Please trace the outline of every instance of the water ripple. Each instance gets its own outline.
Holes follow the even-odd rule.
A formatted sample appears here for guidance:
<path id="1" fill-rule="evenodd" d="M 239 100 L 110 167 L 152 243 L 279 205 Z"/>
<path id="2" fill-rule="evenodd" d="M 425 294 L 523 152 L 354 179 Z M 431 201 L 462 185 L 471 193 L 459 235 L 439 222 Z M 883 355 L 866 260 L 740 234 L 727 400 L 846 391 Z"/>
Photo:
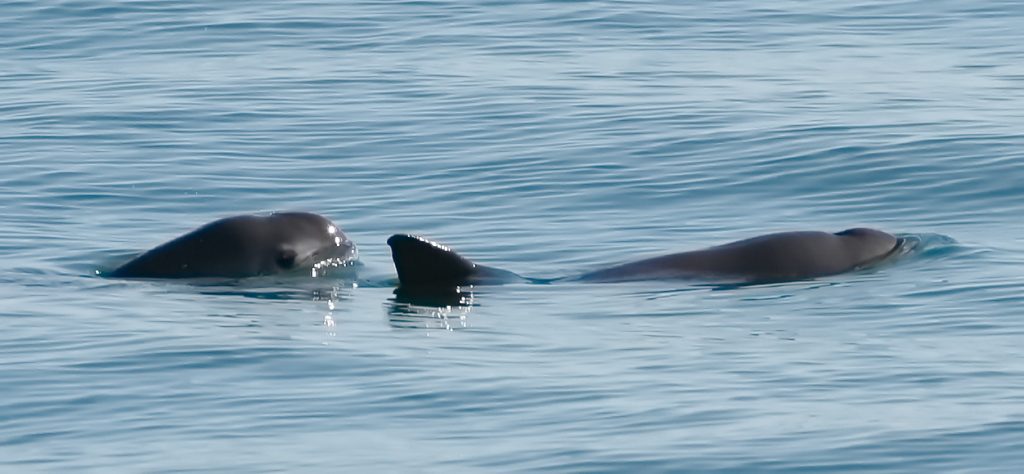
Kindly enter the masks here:
<path id="1" fill-rule="evenodd" d="M 0 413 L 0 465 L 15 470 L 364 470 L 382 464 L 399 471 L 954 471 L 1017 472 L 1021 460 L 1020 306 L 1024 164 L 1021 8 L 1012 2 L 859 1 L 843 4 L 782 2 L 427 2 L 74 2 L 5 2 L 0 64 L 0 200 L 1 378 L 6 382 Z M 855 226 L 879 227 L 916 242 L 901 258 L 879 268 L 811 281 L 737 286 L 653 282 L 601 285 L 577 283 L 509 285 L 427 297 L 397 290 L 385 238 L 410 231 L 441 239 L 478 261 L 550 279 L 637 258 L 712 245 L 767 232 L 798 229 L 839 230 Z M 249 282 L 127 282 L 97 277 L 97 270 L 221 216 L 274 210 L 307 210 L 331 216 L 360 245 L 362 266 L 322 278 L 257 279 Z"/>

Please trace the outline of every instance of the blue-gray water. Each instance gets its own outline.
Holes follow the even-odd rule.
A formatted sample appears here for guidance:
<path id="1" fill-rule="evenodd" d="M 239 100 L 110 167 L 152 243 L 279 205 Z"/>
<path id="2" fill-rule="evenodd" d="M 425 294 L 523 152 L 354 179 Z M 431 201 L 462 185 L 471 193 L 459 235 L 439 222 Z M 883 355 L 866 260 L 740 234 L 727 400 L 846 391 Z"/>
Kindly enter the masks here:
<path id="1" fill-rule="evenodd" d="M 391 472 L 628 471 L 904 471 L 1018 472 L 1024 468 L 1024 190 L 1024 6 L 1016 2 L 935 1 L 505 2 L 170 2 L 5 2 L 0 8 L 0 463 L 2 471 L 270 471 Z M 834 230 L 866 225 L 921 239 L 917 252 L 875 270 L 803 282 L 733 288 L 675 282 L 522 284 L 473 289 L 462 306 L 411 305 L 395 296 L 387 236 L 396 232 L 416 232 L 443 241 L 479 261 L 539 278 L 564 276 L 635 258 L 711 245 L 775 230 Z M 127 281 L 95 276 L 129 256 L 221 216 L 279 209 L 316 211 L 335 219 L 360 246 L 360 274 L 316 279 L 300 276 L 226 283 Z"/>

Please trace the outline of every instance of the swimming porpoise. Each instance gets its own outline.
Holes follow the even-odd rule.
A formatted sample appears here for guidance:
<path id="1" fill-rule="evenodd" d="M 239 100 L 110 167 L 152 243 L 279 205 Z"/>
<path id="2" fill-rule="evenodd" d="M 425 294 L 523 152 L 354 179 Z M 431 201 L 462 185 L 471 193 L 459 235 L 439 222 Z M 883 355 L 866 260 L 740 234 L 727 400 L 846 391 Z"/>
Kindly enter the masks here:
<path id="1" fill-rule="evenodd" d="M 683 279 L 755 283 L 799 280 L 838 274 L 876 264 L 896 252 L 903 240 L 885 232 L 867 228 L 853 228 L 839 232 L 801 231 L 768 234 L 704 249 L 659 256 L 608 267 L 574 277 L 558 279 L 594 282 L 617 282 L 649 280 Z M 518 281 L 542 281 L 522 277 L 509 271 L 477 264 L 463 257 L 447 247 L 424 238 L 405 234 L 396 234 L 388 239 L 401 286 L 442 287 L 497 284 Z"/>
<path id="2" fill-rule="evenodd" d="M 355 245 L 331 220 L 317 214 L 301 212 L 277 212 L 267 215 L 240 215 L 217 220 L 147 251 L 110 272 L 108 276 L 122 278 L 199 278 L 208 277 L 239 278 L 277 274 L 302 268 L 307 269 L 326 264 L 342 264 L 355 260 L 357 253 Z"/>

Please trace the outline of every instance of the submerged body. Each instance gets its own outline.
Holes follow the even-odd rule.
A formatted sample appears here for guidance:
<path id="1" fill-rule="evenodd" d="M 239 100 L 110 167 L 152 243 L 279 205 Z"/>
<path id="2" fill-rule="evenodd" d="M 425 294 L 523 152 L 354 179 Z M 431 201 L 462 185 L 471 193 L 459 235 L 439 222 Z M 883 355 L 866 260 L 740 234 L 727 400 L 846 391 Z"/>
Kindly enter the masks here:
<path id="1" fill-rule="evenodd" d="M 789 281 L 838 274 L 874 264 L 894 253 L 899 247 L 900 239 L 882 231 L 864 228 L 855 228 L 836 233 L 809 231 L 775 233 L 743 240 L 705 249 L 660 256 L 614 266 L 586 273 L 575 278 L 582 281 L 613 282 L 664 279 L 696 279 L 747 282 Z M 415 286 L 443 286 L 502 283 L 524 278 L 507 271 L 475 264 L 448 248 L 419 237 L 396 234 L 388 240 L 401 284 Z"/>
<path id="2" fill-rule="evenodd" d="M 346 262 L 355 258 L 356 248 L 340 229 L 328 219 L 316 214 L 300 212 L 281 212 L 264 216 L 256 215 L 242 215 L 220 219 L 149 250 L 112 271 L 108 276 L 126 278 L 198 278 L 209 277 L 240 278 L 281 273 L 303 268 L 310 268 L 322 262 Z"/>

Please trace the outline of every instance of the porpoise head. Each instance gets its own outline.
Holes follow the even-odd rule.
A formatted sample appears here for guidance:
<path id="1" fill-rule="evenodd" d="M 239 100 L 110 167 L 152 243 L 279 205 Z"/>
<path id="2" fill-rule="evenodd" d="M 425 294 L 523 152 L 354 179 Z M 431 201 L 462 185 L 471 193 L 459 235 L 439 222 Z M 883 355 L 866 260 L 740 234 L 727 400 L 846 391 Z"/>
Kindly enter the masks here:
<path id="1" fill-rule="evenodd" d="M 266 242 L 273 247 L 268 252 L 261 274 L 270 274 L 290 271 L 299 268 L 315 268 L 322 265 L 340 265 L 355 259 L 357 254 L 355 245 L 335 224 L 326 218 L 316 214 L 300 212 L 280 212 L 272 214 L 266 218 L 267 231 L 270 237 Z"/>
<path id="2" fill-rule="evenodd" d="M 267 216 L 253 215 L 234 216 L 217 220 L 145 252 L 111 272 L 108 276 L 130 278 L 241 278 L 282 273 L 302 268 L 312 268 L 316 277 L 316 270 L 326 265 L 338 266 L 356 259 L 356 247 L 334 223 L 320 215 L 301 212 L 279 212 Z"/>

